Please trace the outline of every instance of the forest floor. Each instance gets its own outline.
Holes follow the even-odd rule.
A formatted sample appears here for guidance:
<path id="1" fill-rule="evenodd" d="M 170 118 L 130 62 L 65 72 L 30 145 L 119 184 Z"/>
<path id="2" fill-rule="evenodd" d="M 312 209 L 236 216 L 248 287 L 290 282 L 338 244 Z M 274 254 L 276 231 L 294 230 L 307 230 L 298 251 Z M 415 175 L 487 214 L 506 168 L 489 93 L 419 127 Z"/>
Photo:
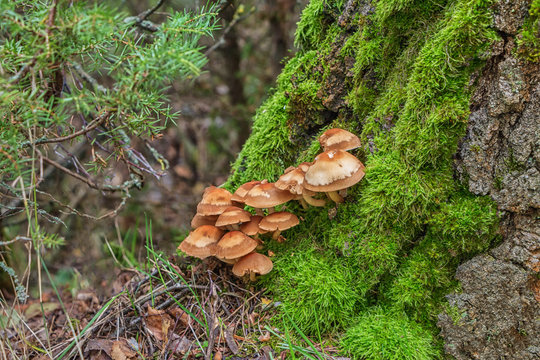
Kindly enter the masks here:
<path id="1" fill-rule="evenodd" d="M 61 290 L 44 293 L 41 301 L 33 299 L 24 304 L 13 307 L 10 313 L 3 312 L 2 318 L 13 326 L 4 330 L 4 337 L 8 340 L 3 354 L 24 359 L 68 359 L 75 358 L 113 360 L 158 358 L 207 359 L 291 359 L 291 350 L 313 359 L 339 359 L 334 356 L 338 349 L 313 343 L 308 338 L 298 342 L 299 334 L 284 324 L 277 324 L 274 318 L 275 310 L 280 304 L 264 293 L 266 289 L 256 289 L 232 276 L 229 269 L 222 263 L 216 260 L 208 260 L 191 267 L 176 257 L 165 259 L 152 252 L 154 267 L 150 273 L 126 269 L 119 274 L 110 290 L 111 296 L 98 296 L 95 291 L 85 290 L 74 294 Z"/>

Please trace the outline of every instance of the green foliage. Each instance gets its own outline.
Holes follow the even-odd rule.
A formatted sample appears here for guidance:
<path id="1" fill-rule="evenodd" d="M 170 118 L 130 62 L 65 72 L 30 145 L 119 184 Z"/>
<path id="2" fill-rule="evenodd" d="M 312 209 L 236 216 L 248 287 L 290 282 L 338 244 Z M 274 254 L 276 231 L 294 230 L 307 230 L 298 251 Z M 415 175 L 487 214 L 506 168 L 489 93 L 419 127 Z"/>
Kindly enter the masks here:
<path id="1" fill-rule="evenodd" d="M 324 39 L 326 28 L 331 22 L 332 18 L 331 14 L 340 12 L 343 6 L 344 1 L 342 0 L 333 1 L 321 0 L 311 0 L 302 13 L 300 22 L 298 23 L 295 38 L 295 45 L 300 48 L 307 50 L 315 49 L 320 42 Z"/>
<path id="2" fill-rule="evenodd" d="M 131 137 L 141 137 L 146 142 L 159 134 L 174 116 L 166 102 L 164 91 L 171 80 L 180 78 L 187 79 L 199 75 L 206 60 L 198 43 L 201 36 L 209 36 L 214 28 L 215 16 L 211 9 L 202 9 L 201 14 L 177 13 L 148 33 L 139 26 L 141 21 L 109 7 L 103 3 L 35 1 L 0 1 L 0 87 L 0 116 L 4 119 L 0 124 L 0 167 L 2 171 L 0 182 L 1 189 L 19 198 L 27 197 L 37 180 L 36 169 L 43 159 L 47 163 L 52 151 L 62 157 L 68 156 L 80 177 L 92 183 L 89 172 L 104 169 L 116 161 L 123 161 L 131 172 L 131 181 L 116 188 L 105 184 L 92 184 L 90 186 L 110 191 L 119 189 L 125 191 L 131 187 L 140 185 L 143 172 L 159 175 L 141 153 L 137 152 L 131 144 Z M 81 142 L 88 139 L 87 148 L 92 150 L 93 160 L 84 166 L 66 148 L 70 142 Z M 151 148 L 150 153 L 165 167 L 162 157 Z"/>
<path id="3" fill-rule="evenodd" d="M 528 60 L 534 62 L 538 62 L 540 59 L 540 0 L 533 0 L 530 6 L 529 13 L 530 17 L 524 23 L 521 34 L 517 41 L 518 47 L 518 52 Z"/>
<path id="4" fill-rule="evenodd" d="M 432 335 L 413 322 L 409 321 L 403 313 L 394 313 L 387 309 L 380 307 L 376 307 L 364 313 L 359 317 L 357 323 L 348 329 L 342 341 L 342 346 L 354 359 L 377 360 L 425 360 L 432 359 L 437 353 L 432 345 L 433 339 Z"/>

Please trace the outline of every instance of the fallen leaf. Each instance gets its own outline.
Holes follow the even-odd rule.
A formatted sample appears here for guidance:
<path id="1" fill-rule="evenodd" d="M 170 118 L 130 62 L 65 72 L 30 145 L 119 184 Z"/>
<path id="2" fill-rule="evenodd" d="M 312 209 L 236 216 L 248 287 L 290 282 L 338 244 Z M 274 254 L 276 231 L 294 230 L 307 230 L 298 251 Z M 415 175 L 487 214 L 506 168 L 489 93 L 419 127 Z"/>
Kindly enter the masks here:
<path id="1" fill-rule="evenodd" d="M 126 340 L 124 339 L 120 339 L 122 340 L 115 341 L 113 342 L 111 352 L 111 356 L 112 360 L 128 360 L 133 359 L 137 357 L 137 353 L 130 349 Z"/>
<path id="2" fill-rule="evenodd" d="M 191 349 L 192 345 L 191 341 L 188 340 L 185 336 L 179 337 L 178 335 L 174 334 L 172 335 L 176 335 L 176 338 L 169 343 L 168 348 L 170 350 L 174 353 L 182 355 L 186 353 Z"/>
<path id="3" fill-rule="evenodd" d="M 271 299 L 263 298 L 265 297 L 261 298 L 261 302 L 265 305 L 268 305 L 272 303 L 272 300 Z"/>
<path id="4" fill-rule="evenodd" d="M 190 323 L 190 316 L 184 311 L 178 307 L 170 309 L 169 308 L 168 312 L 175 321 L 177 324 L 179 320 L 183 325 L 188 326 Z"/>
<path id="5" fill-rule="evenodd" d="M 170 327 L 172 323 L 172 319 L 165 311 L 161 310 L 157 310 L 149 306 L 148 307 L 147 314 L 145 317 L 145 323 L 148 331 L 159 341 L 166 341 L 168 337 L 168 332 Z"/>

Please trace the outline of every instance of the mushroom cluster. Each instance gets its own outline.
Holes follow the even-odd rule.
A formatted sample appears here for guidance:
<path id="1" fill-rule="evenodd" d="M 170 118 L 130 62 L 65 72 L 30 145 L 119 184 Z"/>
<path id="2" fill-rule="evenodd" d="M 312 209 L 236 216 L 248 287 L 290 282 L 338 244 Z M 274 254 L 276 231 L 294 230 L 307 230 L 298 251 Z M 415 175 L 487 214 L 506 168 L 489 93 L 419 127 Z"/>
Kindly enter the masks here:
<path id="1" fill-rule="evenodd" d="M 293 200 L 299 201 L 304 208 L 311 206 L 324 206 L 327 200 L 317 197 L 319 193 L 326 193 L 327 197 L 337 204 L 343 202 L 344 191 L 360 181 L 364 175 L 364 165 L 354 156 L 346 151 L 360 147 L 359 138 L 348 131 L 336 128 L 328 130 L 319 137 L 319 141 L 324 151 L 316 157 L 313 162 L 305 162 L 296 167 L 289 167 L 276 183 L 254 180 L 241 185 L 233 194 L 224 189 L 211 186 L 204 191 L 202 199 L 197 208 L 197 212 L 191 222 L 193 230 L 182 242 L 178 248 L 188 255 L 203 259 L 212 256 L 226 263 L 233 265 L 232 272 L 239 277 L 248 276 L 252 282 L 257 274 L 264 275 L 272 270 L 272 261 L 266 256 L 256 252 L 264 244 L 259 235 L 271 234 L 271 238 L 279 242 L 287 240 L 280 233 L 300 223 L 296 215 L 286 211 L 277 211 L 276 207 Z M 246 205 L 255 209 L 255 215 L 244 209 Z"/>

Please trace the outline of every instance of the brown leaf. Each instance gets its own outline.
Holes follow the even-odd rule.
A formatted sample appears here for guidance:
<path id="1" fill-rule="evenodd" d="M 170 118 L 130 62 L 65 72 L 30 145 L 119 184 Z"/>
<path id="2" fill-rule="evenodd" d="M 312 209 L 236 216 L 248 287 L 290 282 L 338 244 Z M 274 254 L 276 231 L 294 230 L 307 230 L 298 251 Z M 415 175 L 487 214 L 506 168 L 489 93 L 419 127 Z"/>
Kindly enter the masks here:
<path id="1" fill-rule="evenodd" d="M 181 323 L 185 326 L 189 326 L 191 317 L 184 311 L 181 308 L 177 307 L 175 308 L 169 309 L 168 312 L 175 321 L 175 323 Z"/>
<path id="2" fill-rule="evenodd" d="M 137 357 L 137 353 L 130 349 L 125 339 L 120 339 L 122 340 L 115 341 L 113 342 L 111 352 L 111 356 L 112 360 L 128 360 L 133 359 Z"/>
<path id="3" fill-rule="evenodd" d="M 148 306 L 148 312 L 145 318 L 145 321 L 147 329 L 158 341 L 162 341 L 167 342 L 169 329 L 173 322 L 172 318 L 165 312 L 166 311 L 153 309 L 152 307 Z"/>
<path id="4" fill-rule="evenodd" d="M 174 340 L 173 340 L 169 343 L 168 348 L 170 350 L 174 353 L 183 355 L 184 354 L 189 351 L 192 346 L 192 343 L 184 336 L 180 337 L 175 334 L 172 335 L 176 335 Z"/>

